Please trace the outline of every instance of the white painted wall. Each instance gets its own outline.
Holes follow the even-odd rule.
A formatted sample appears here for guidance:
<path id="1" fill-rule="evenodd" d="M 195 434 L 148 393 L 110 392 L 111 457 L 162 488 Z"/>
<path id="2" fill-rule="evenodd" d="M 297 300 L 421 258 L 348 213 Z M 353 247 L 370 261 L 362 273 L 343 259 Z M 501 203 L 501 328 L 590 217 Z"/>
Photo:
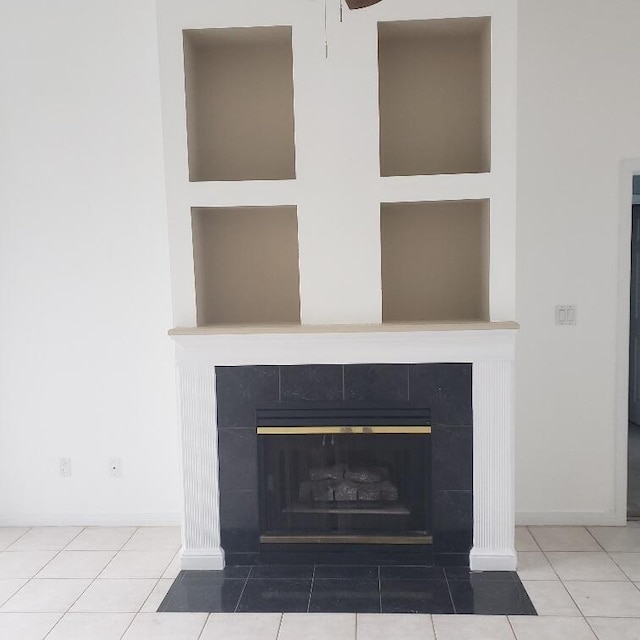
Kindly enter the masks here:
<path id="1" fill-rule="evenodd" d="M 523 522 L 612 522 L 615 502 L 615 383 L 616 363 L 616 311 L 618 246 L 619 176 L 623 158 L 640 158 L 640 83 L 632 81 L 640 65 L 640 43 L 636 35 L 640 18 L 640 4 L 634 0 L 617 0 L 605 3 L 599 0 L 521 0 L 519 10 L 519 98 L 517 319 L 522 323 L 517 364 L 517 509 Z M 577 327 L 554 326 L 554 304 L 577 304 Z"/>
<path id="2" fill-rule="evenodd" d="M 0 260 L 0 520 L 49 522 L 104 520 L 141 522 L 144 516 L 169 519 L 180 510 L 172 347 L 164 332 L 172 322 L 162 160 L 154 3 L 150 0 L 23 0 L 3 5 L 0 27 Z M 635 0 L 519 0 L 519 99 L 517 320 L 522 323 L 518 357 L 517 509 L 526 521 L 607 521 L 614 509 L 614 380 L 618 173 L 621 159 L 640 156 L 640 84 L 632 82 L 640 65 L 640 46 L 636 35 L 640 6 Z M 578 326 L 555 328 L 552 308 L 558 303 L 578 304 Z M 384 200 L 396 193 L 410 195 L 423 189 L 406 180 L 382 188 Z M 109 480 L 105 465 L 112 454 L 123 458 L 124 478 Z M 62 481 L 56 473 L 58 456 L 72 457 L 73 477 Z M 457 191 L 451 180 L 431 184 L 438 198 Z M 205 205 L 226 201 L 223 192 L 214 203 L 198 184 L 190 192 Z M 488 189 L 480 179 L 463 188 L 481 197 Z M 287 185 L 278 185 L 270 197 L 279 201 Z"/>
<path id="3" fill-rule="evenodd" d="M 153 0 L 24 0 L 2 3 L 0 26 L 0 254 L 1 258 L 0 315 L 0 523 L 178 522 L 181 491 L 173 373 L 173 347 L 166 334 L 171 322 L 168 252 L 161 141 L 155 9 Z M 109 479 L 107 469 L 109 455 L 122 458 L 123 478 Z M 73 477 L 61 480 L 57 467 L 58 456 L 71 456 Z"/>

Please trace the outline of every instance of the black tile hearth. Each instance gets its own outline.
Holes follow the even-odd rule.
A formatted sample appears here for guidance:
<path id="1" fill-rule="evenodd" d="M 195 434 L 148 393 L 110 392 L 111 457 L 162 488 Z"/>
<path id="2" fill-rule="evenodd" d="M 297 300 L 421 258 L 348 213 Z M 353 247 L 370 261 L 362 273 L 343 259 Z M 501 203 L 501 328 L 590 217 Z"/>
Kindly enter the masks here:
<path id="1" fill-rule="evenodd" d="M 309 565 L 260 565 L 252 568 L 249 578 L 254 579 L 302 579 L 311 580 L 313 576 L 314 567 Z"/>
<path id="2" fill-rule="evenodd" d="M 159 611 L 178 612 L 235 612 L 247 579 L 229 578 L 221 577 L 219 572 L 208 572 L 197 572 L 205 575 L 194 578 L 190 574 L 194 572 L 181 572 L 160 606 Z"/>
<path id="3" fill-rule="evenodd" d="M 316 565 L 314 576 L 315 579 L 340 579 L 379 580 L 379 572 L 377 566 L 364 566 L 342 565 Z"/>
<path id="4" fill-rule="evenodd" d="M 453 567 L 449 566 L 444 569 L 446 578 L 449 582 L 456 581 L 470 581 L 472 577 L 476 581 L 494 582 L 495 581 L 505 581 L 518 582 L 519 578 L 515 572 L 498 571 L 494 572 L 473 572 L 469 569 L 464 567 Z"/>
<path id="5" fill-rule="evenodd" d="M 447 582 L 443 580 L 387 580 L 381 582 L 382 613 L 419 613 L 442 614 L 453 614 L 454 610 Z"/>
<path id="6" fill-rule="evenodd" d="M 378 579 L 319 579 L 315 578 L 313 582 L 308 611 L 316 613 L 381 613 L 381 602 Z"/>
<path id="7" fill-rule="evenodd" d="M 310 598 L 311 580 L 301 579 L 248 579 L 237 607 L 237 611 L 246 613 L 251 612 L 281 612 L 285 613 L 296 612 L 307 612 Z"/>
<path id="8" fill-rule="evenodd" d="M 380 569 L 380 578 L 382 582 L 397 580 L 445 580 L 445 575 L 443 567 L 419 566 L 382 566 Z"/>
<path id="9" fill-rule="evenodd" d="M 478 580 L 473 577 L 469 581 L 456 581 L 448 582 L 456 614 L 507 615 L 536 615 L 535 610 L 522 584 L 511 580 Z"/>
<path id="10" fill-rule="evenodd" d="M 163 612 L 305 612 L 474 614 L 493 615 L 536 615 L 535 609 L 515 572 L 480 573 L 457 567 L 397 566 L 392 567 L 327 565 L 303 566 L 260 565 L 251 567 L 229 567 L 223 571 L 182 571 L 174 582 L 158 611 Z"/>

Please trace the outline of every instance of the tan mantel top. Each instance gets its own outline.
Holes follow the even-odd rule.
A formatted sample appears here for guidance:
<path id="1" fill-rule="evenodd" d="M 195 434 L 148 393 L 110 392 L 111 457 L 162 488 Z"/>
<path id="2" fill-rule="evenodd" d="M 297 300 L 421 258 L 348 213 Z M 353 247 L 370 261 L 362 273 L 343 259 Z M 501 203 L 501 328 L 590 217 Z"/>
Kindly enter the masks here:
<path id="1" fill-rule="evenodd" d="M 169 336 L 208 335 L 301 334 L 354 333 L 392 333 L 415 332 L 444 331 L 474 331 L 515 330 L 519 329 L 519 323 L 513 321 L 497 322 L 470 321 L 469 322 L 435 323 L 404 323 L 358 324 L 312 325 L 290 324 L 256 325 L 219 325 L 196 327 L 176 327 L 169 331 Z"/>

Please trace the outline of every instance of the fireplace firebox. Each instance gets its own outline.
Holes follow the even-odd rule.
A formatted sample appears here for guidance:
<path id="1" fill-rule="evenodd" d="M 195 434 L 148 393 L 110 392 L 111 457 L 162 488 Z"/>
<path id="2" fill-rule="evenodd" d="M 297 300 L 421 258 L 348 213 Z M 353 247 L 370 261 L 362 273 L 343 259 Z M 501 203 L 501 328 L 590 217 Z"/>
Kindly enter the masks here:
<path id="1" fill-rule="evenodd" d="M 473 526 L 473 442 L 472 365 L 462 363 L 220 366 L 215 368 L 219 469 L 220 535 L 227 565 L 278 564 L 430 564 L 468 566 Z M 294 433 L 299 427 L 320 429 L 334 433 Z M 285 433 L 268 433 L 275 428 Z M 287 535 L 287 542 L 276 541 Z"/>
<path id="2" fill-rule="evenodd" d="M 431 545 L 431 430 L 429 409 L 399 407 L 350 407 L 276 408 L 257 411 L 260 544 Z"/>

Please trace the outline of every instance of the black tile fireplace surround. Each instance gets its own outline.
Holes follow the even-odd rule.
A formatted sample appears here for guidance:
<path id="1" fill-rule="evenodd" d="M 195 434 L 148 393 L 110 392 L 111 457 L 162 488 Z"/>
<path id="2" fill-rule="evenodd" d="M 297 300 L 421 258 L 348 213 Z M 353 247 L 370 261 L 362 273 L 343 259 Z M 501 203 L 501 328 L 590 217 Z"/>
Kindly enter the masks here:
<path id="1" fill-rule="evenodd" d="M 228 565 L 252 565 L 266 563 L 427 564 L 467 566 L 472 542 L 473 511 L 472 488 L 472 454 L 473 450 L 471 364 L 392 364 L 216 367 L 217 414 L 220 470 L 220 504 L 221 540 Z M 409 546 L 353 545 L 290 545 L 286 549 L 276 545 L 260 545 L 259 536 L 258 440 L 256 430 L 256 410 L 275 403 L 315 406 L 327 403 L 354 407 L 385 404 L 429 407 L 431 415 L 431 492 L 433 545 L 418 548 Z"/>

